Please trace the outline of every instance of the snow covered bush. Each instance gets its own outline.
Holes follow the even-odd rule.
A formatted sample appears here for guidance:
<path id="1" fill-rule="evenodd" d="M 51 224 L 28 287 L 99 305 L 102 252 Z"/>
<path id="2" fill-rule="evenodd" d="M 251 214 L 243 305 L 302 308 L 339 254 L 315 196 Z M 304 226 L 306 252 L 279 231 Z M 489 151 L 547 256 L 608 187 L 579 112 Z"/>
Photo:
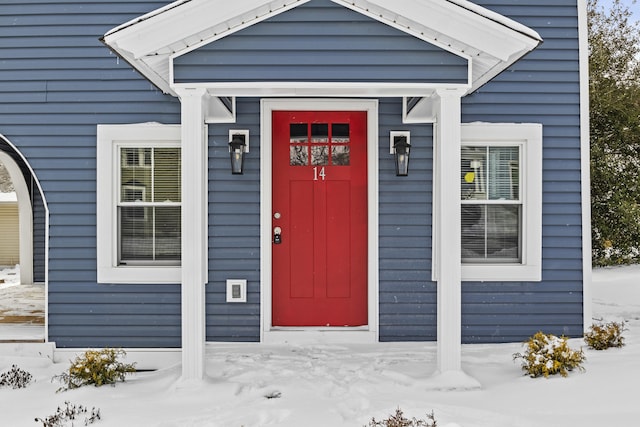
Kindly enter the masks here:
<path id="1" fill-rule="evenodd" d="M 66 423 L 71 422 L 71 426 L 74 425 L 73 421 L 75 421 L 78 416 L 85 414 L 89 414 L 84 419 L 83 425 L 86 426 L 100 420 L 100 410 L 93 407 L 90 413 L 87 408 L 81 405 L 74 405 L 67 401 L 65 403 L 65 408 L 58 407 L 55 414 L 49 416 L 44 418 L 35 418 L 35 422 L 41 422 L 43 427 L 63 427 L 69 425 Z"/>
<path id="2" fill-rule="evenodd" d="M 96 387 L 108 384 L 114 385 L 118 381 L 125 381 L 125 376 L 136 371 L 135 364 L 126 364 L 119 361 L 118 359 L 126 354 L 122 349 L 105 348 L 101 350 L 88 350 L 82 355 L 77 357 L 72 363 L 69 371 L 53 378 L 62 382 L 64 385 L 59 391 L 77 388 L 86 385 L 94 384 Z"/>
<path id="3" fill-rule="evenodd" d="M 15 389 L 26 388 L 31 381 L 33 377 L 30 373 L 19 368 L 13 364 L 11 370 L 0 375 L 0 388 L 5 387 L 9 387 Z"/>
<path id="4" fill-rule="evenodd" d="M 568 338 L 538 332 L 525 342 L 527 348 L 524 354 L 516 353 L 513 356 L 514 360 L 518 359 L 522 359 L 522 368 L 531 378 L 559 374 L 563 377 L 567 376 L 569 372 L 576 368 L 583 371 L 582 363 L 586 360 L 582 349 L 578 351 L 571 349 L 568 345 Z"/>
<path id="5" fill-rule="evenodd" d="M 374 417 L 366 427 L 438 427 L 433 413 L 427 415 L 427 420 L 419 420 L 415 418 L 409 419 L 405 418 L 403 412 L 400 408 L 396 408 L 396 414 L 384 420 L 378 422 Z"/>
<path id="6" fill-rule="evenodd" d="M 624 346 L 624 338 L 622 334 L 625 329 L 625 322 L 615 322 L 613 321 L 605 324 L 597 323 L 592 325 L 584 337 L 585 343 L 591 348 L 597 350 L 604 350 L 612 347 L 617 348 Z"/>

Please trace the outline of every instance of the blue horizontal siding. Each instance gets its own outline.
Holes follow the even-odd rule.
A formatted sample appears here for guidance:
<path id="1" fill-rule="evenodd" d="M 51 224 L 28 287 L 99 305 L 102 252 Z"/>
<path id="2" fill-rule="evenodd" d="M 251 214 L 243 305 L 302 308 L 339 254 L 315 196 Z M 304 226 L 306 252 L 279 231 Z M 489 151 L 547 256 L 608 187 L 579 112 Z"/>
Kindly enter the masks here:
<path id="1" fill-rule="evenodd" d="M 150 122 L 179 123 L 180 104 L 171 97 L 162 94 L 123 61 L 117 59 L 98 39 L 108 30 L 122 23 L 165 5 L 164 1 L 124 1 L 5 0 L 0 5 L 0 132 L 19 148 L 28 159 L 43 187 L 50 211 L 49 270 L 49 339 L 61 347 L 112 346 L 139 347 L 180 347 L 180 287 L 151 285 L 97 285 L 96 278 L 95 204 L 96 128 L 97 123 L 123 123 Z M 35 275 L 44 277 L 44 269 Z M 44 228 L 38 234 L 44 236 Z"/>
<path id="2" fill-rule="evenodd" d="M 444 82 L 467 83 L 467 64 L 465 60 L 386 25 L 326 0 L 314 0 L 295 9 L 251 26 L 176 59 L 175 64 L 175 82 L 279 81 L 406 82 Z"/>
<path id="3" fill-rule="evenodd" d="M 260 111 L 258 99 L 237 99 L 237 120 L 235 124 L 211 126 L 209 132 L 209 280 L 206 288 L 206 335 L 208 341 L 260 341 L 260 215 Z M 245 175 L 230 175 L 229 168 L 228 137 L 230 129 L 248 129 L 250 133 L 250 151 L 245 158 Z M 226 279 L 247 279 L 247 304 L 226 304 Z"/>
<path id="4" fill-rule="evenodd" d="M 433 128 L 429 125 L 402 125 L 401 120 L 401 104 L 399 99 L 380 99 L 379 176 L 379 283 L 380 341 L 423 341 L 436 339 L 436 307 L 437 301 L 436 284 L 431 282 L 432 196 Z M 409 176 L 401 178 L 396 177 L 393 156 L 389 154 L 389 131 L 406 130 L 411 132 L 412 151 Z"/>
<path id="5" fill-rule="evenodd" d="M 539 283 L 463 283 L 463 342 L 500 342 L 521 340 L 539 330 L 573 336 L 582 335 L 582 290 L 581 185 L 578 40 L 576 2 L 571 0 L 520 1 L 499 0 L 475 2 L 537 30 L 546 41 L 540 47 L 473 94 L 463 98 L 463 122 L 529 122 L 542 123 L 544 127 L 543 168 L 543 281 Z M 416 306 L 404 293 L 390 292 L 386 283 L 381 279 L 381 340 L 435 339 L 435 318 L 416 329 L 417 318 L 388 314 L 406 311 L 399 305 Z M 383 245 L 391 245 L 395 238 L 381 238 L 381 266 L 389 264 L 383 259 L 388 256 Z M 386 185 L 381 181 L 381 213 L 390 209 L 384 206 Z M 416 261 L 415 266 L 426 274 L 430 272 L 422 261 Z M 388 199 L 401 204 L 404 193 Z M 411 176 L 416 165 L 412 153 Z M 401 254 L 404 248 L 399 244 L 397 249 Z M 430 181 L 425 188 L 432 188 Z M 381 272 L 382 277 L 389 275 Z"/>

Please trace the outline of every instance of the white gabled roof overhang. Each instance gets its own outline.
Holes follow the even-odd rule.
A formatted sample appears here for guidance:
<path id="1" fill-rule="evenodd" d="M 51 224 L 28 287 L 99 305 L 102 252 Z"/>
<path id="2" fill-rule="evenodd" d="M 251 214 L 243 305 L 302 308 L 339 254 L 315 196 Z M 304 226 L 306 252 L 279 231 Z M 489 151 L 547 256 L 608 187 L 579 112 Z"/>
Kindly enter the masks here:
<path id="1" fill-rule="evenodd" d="M 472 92 L 496 76 L 540 44 L 543 40 L 535 31 L 510 19 L 465 0 L 330 0 L 335 3 L 363 14 L 466 59 L 469 64 L 468 93 Z M 311 0 L 179 0 L 108 31 L 101 40 L 164 92 L 176 96 L 178 85 L 173 82 L 173 59 L 262 21 L 306 3 Z M 363 83 L 255 82 L 223 83 L 203 82 L 198 85 L 207 87 L 213 95 L 209 109 L 210 121 L 233 121 L 233 103 L 216 97 L 256 96 L 405 96 L 405 121 L 423 121 L 431 115 L 432 105 L 429 97 L 443 84 L 415 83 Z"/>

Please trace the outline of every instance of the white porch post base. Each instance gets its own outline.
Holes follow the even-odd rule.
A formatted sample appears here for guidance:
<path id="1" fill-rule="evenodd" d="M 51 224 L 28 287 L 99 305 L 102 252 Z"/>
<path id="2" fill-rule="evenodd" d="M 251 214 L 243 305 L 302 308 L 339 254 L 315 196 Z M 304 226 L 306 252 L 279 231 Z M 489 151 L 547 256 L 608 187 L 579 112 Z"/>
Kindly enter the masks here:
<path id="1" fill-rule="evenodd" d="M 441 386 L 446 389 L 469 388 L 476 388 L 481 385 L 462 372 L 461 361 L 461 233 L 460 188 L 461 112 L 461 98 L 464 92 L 460 90 L 443 89 L 438 91 L 439 100 L 438 107 L 438 118 L 435 130 L 436 187 L 437 195 L 435 206 L 437 218 L 437 301 L 437 372 L 432 381 L 435 387 Z"/>
<path id="2" fill-rule="evenodd" d="M 482 387 L 479 381 L 467 374 L 461 369 L 457 370 L 451 370 L 444 372 L 436 371 L 428 380 L 426 387 L 427 390 L 456 391 L 480 390 Z"/>
<path id="3" fill-rule="evenodd" d="M 182 383 L 196 382 L 204 379 L 205 333 L 205 296 L 207 244 L 207 128 L 204 123 L 205 111 L 204 99 L 206 90 L 202 88 L 180 90 L 182 122 L 181 158 L 182 162 L 181 171 L 182 205 L 181 216 L 182 238 L 181 242 L 182 258 L 181 266 L 182 342 Z"/>

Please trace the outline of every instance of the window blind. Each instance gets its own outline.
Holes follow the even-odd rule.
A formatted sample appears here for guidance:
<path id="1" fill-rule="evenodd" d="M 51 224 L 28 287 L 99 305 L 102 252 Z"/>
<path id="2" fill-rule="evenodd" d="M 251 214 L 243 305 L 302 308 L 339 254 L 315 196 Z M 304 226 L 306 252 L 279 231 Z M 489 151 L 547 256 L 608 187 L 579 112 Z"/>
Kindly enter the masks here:
<path id="1" fill-rule="evenodd" d="M 150 147 L 120 147 L 120 195 L 118 205 L 119 235 L 119 264 L 127 265 L 179 264 L 181 249 L 181 175 L 180 168 L 181 160 L 179 147 L 162 148 Z"/>
<path id="2" fill-rule="evenodd" d="M 463 262 L 520 262 L 522 254 L 522 205 L 520 185 L 520 148 L 516 146 L 463 146 L 461 152 L 461 200 L 462 256 Z"/>

